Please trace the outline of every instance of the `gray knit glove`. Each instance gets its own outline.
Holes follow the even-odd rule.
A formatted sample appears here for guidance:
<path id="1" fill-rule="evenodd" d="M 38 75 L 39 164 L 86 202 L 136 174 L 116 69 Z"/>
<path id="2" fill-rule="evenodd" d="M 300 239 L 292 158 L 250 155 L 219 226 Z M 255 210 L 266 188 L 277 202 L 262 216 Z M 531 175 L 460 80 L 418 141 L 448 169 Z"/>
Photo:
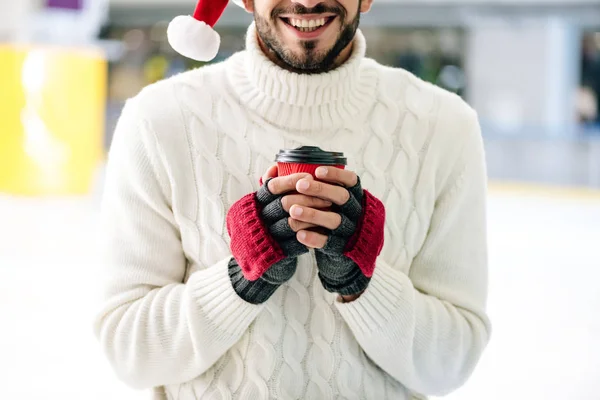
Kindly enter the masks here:
<path id="1" fill-rule="evenodd" d="M 318 275 L 323 286 L 329 292 L 344 295 L 353 295 L 363 292 L 367 287 L 370 281 L 357 264 L 344 253 L 348 243 L 355 234 L 363 213 L 363 190 L 359 179 L 356 185 L 348 189 L 351 198 L 343 205 L 332 209 L 341 215 L 342 219 L 340 226 L 329 234 L 328 239 L 324 248 L 314 250 L 319 271 Z"/>
<path id="2" fill-rule="evenodd" d="M 229 275 L 234 289 L 239 296 L 246 301 L 253 304 L 261 304 L 268 300 L 281 285 L 291 279 L 296 270 L 297 262 L 297 257 L 308 252 L 307 248 L 296 239 L 296 234 L 289 225 L 289 215 L 283 208 L 281 200 L 284 195 L 273 195 L 268 188 L 269 178 L 254 195 L 254 199 L 260 219 L 261 229 L 250 229 L 251 233 L 244 236 L 245 243 L 235 253 L 229 263 Z M 238 219 L 230 225 L 242 226 L 241 230 L 246 229 L 240 222 L 242 215 L 233 215 L 231 219 Z M 269 246 L 261 251 L 260 246 Z M 239 264 L 246 266 L 245 271 Z M 249 244 L 249 240 L 257 240 Z M 253 250 L 245 250 L 252 246 Z"/>

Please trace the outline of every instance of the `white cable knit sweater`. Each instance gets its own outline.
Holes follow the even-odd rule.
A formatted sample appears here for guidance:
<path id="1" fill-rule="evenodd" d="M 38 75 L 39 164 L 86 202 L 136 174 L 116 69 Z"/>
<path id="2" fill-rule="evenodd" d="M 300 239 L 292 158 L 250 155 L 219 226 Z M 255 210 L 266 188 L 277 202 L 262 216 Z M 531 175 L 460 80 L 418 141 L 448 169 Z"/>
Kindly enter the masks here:
<path id="1" fill-rule="evenodd" d="M 134 388 L 154 388 L 156 398 L 185 400 L 198 399 L 347 399 L 398 400 L 445 394 L 461 386 L 473 371 L 489 339 L 490 325 L 485 313 L 487 292 L 486 179 L 482 141 L 475 112 L 457 97 L 418 79 L 404 71 L 385 67 L 365 57 L 366 41 L 358 31 L 351 59 L 335 71 L 321 75 L 299 75 L 282 70 L 269 61 L 259 49 L 253 25 L 248 30 L 246 49 L 224 62 L 188 72 L 149 87 L 128 102 L 117 127 L 109 159 L 103 206 L 104 300 L 94 328 L 105 353 L 119 377 Z M 364 187 L 384 202 L 387 214 L 385 244 L 369 287 L 357 301 L 343 304 L 323 289 L 317 276 L 313 252 L 300 257 L 296 275 L 263 305 L 248 305 L 236 295 L 228 278 L 227 262 L 231 257 L 225 225 L 226 210 L 237 200 L 258 188 L 258 179 L 271 163 L 279 149 L 309 144 L 347 153 L 351 169 L 360 174 Z"/>

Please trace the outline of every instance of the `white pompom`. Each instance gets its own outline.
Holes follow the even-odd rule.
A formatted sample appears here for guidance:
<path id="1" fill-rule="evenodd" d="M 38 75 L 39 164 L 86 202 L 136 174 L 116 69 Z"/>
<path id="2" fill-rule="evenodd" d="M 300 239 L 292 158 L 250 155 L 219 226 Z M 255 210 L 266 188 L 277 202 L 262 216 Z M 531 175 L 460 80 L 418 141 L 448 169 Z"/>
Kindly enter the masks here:
<path id="1" fill-rule="evenodd" d="M 167 32 L 168 40 L 173 49 L 184 56 L 197 61 L 210 61 L 217 55 L 220 44 L 220 37 L 218 33 L 212 29 L 209 25 L 202 21 L 197 20 L 190 16 L 178 16 L 169 24 Z"/>
<path id="2" fill-rule="evenodd" d="M 234 3 L 240 7 L 245 9 L 245 6 L 242 0 L 232 0 L 233 2 Z"/>

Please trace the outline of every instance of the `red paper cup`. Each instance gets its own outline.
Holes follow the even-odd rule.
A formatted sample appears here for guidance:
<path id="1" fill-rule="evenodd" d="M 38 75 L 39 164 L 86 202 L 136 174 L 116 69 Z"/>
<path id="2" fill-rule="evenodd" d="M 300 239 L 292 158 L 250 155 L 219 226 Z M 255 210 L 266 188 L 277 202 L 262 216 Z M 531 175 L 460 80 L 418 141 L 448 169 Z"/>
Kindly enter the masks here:
<path id="1" fill-rule="evenodd" d="M 320 164 L 312 164 L 290 163 L 286 163 L 278 162 L 278 175 L 283 176 L 290 175 L 296 173 L 308 173 L 312 175 L 316 180 L 316 169 L 320 166 L 324 166 Z M 345 169 L 345 165 L 334 165 L 332 166 L 341 169 Z"/>
<path id="2" fill-rule="evenodd" d="M 347 161 L 342 152 L 328 152 L 313 146 L 304 146 L 291 150 L 280 150 L 275 159 L 278 166 L 278 176 L 284 176 L 296 173 L 310 173 L 316 180 L 316 169 L 321 166 L 328 166 L 342 169 L 346 169 Z M 323 210 L 328 211 L 332 208 L 328 207 Z"/>
<path id="3" fill-rule="evenodd" d="M 277 155 L 275 160 L 278 166 L 278 176 L 284 176 L 296 173 L 310 173 L 316 180 L 316 169 L 320 166 L 331 166 L 336 168 L 345 169 L 347 163 L 343 153 L 339 152 L 330 152 L 324 151 L 317 147 L 309 146 L 305 146 L 290 150 L 281 150 Z"/>

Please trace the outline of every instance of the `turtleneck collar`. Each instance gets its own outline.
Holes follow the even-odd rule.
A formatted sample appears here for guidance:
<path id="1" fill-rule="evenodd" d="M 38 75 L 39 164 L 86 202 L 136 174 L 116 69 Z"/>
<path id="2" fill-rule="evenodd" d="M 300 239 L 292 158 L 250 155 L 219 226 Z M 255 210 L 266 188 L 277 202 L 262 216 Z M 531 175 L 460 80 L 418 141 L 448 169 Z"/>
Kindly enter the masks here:
<path id="1" fill-rule="evenodd" d="M 255 24 L 253 22 L 246 33 L 246 50 L 233 56 L 230 61 L 229 78 L 236 93 L 245 107 L 252 111 L 262 119 L 278 128 L 307 133 L 351 126 L 363 120 L 374 102 L 377 83 L 377 73 L 374 62 L 366 62 L 366 41 L 361 31 L 357 30 L 353 44 L 352 54 L 344 64 L 332 71 L 320 74 L 299 74 L 283 69 L 271 61 L 263 52 L 258 41 Z"/>

